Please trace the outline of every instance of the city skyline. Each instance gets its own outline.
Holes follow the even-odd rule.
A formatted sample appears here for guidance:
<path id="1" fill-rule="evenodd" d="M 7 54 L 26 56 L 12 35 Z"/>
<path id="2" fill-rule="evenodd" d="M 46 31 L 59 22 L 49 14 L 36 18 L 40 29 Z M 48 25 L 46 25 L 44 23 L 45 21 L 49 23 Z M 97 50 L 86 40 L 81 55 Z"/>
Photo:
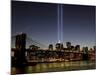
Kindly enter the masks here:
<path id="1" fill-rule="evenodd" d="M 51 44 L 55 45 L 58 41 L 57 36 L 58 32 L 57 27 L 57 6 L 58 4 L 45 3 L 27 2 L 16 1 L 12 1 L 12 36 L 17 34 L 21 32 L 25 32 L 26 33 L 31 37 L 36 40 L 48 46 L 50 44 Z M 72 42 L 72 45 L 76 45 L 78 44 L 82 46 L 88 46 L 89 48 L 95 46 L 96 40 L 96 33 L 95 26 L 96 28 L 95 21 L 95 6 L 90 6 L 76 5 L 64 4 L 63 7 L 63 43 L 68 42 Z"/>

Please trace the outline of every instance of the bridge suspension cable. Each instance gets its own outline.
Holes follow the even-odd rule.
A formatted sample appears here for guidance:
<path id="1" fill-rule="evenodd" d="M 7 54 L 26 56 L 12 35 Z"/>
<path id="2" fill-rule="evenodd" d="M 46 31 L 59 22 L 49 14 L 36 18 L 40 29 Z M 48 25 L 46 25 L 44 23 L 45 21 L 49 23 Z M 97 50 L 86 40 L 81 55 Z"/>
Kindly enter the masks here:
<path id="1" fill-rule="evenodd" d="M 31 37 L 27 36 L 26 41 L 26 47 L 29 47 L 29 45 L 35 45 L 39 47 L 43 47 L 46 48 L 47 46 L 41 43 L 36 40 L 33 40 Z M 14 47 L 15 47 L 15 44 L 16 36 L 11 36 L 11 46 Z"/>

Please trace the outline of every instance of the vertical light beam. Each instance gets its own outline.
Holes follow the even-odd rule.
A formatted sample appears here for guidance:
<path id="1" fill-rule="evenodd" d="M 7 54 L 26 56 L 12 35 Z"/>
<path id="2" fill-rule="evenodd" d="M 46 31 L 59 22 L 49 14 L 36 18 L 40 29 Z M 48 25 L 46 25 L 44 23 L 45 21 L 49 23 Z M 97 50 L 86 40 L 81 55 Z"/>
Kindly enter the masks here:
<path id="1" fill-rule="evenodd" d="M 61 42 L 63 42 L 63 5 L 61 3 Z"/>
<path id="2" fill-rule="evenodd" d="M 57 39 L 58 37 L 58 43 L 64 42 L 63 41 L 63 5 L 62 4 L 58 4 L 57 9 L 57 26 L 58 30 L 57 28 L 58 35 Z"/>
<path id="3" fill-rule="evenodd" d="M 57 26 L 58 30 L 57 28 L 58 36 L 58 38 L 57 36 L 58 40 L 58 43 L 60 43 L 60 10 L 59 5 L 58 3 L 57 10 Z"/>

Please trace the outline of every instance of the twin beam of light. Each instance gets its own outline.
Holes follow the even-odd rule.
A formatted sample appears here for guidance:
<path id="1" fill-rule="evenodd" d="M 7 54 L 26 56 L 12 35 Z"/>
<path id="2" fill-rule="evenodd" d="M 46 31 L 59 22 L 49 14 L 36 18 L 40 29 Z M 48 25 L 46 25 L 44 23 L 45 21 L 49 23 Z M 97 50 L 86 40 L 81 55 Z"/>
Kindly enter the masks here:
<path id="1" fill-rule="evenodd" d="M 58 30 L 57 28 L 58 36 L 58 43 L 64 42 L 63 41 L 63 5 L 62 4 L 58 4 L 57 7 L 57 24 Z"/>

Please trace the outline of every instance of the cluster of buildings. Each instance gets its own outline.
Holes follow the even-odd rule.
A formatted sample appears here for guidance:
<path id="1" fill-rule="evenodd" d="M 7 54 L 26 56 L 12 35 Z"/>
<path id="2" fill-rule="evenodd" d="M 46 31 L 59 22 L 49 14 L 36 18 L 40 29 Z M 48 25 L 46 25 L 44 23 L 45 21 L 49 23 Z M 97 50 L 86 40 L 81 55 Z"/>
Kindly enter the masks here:
<path id="1" fill-rule="evenodd" d="M 73 46 L 72 47 L 71 42 L 66 42 L 66 48 L 64 47 L 62 43 L 57 43 L 55 46 L 55 50 L 53 44 L 51 44 L 47 47 L 49 48 L 45 50 L 42 50 L 38 47 L 34 45 L 31 45 L 28 50 L 29 51 L 28 55 L 30 60 L 34 61 L 35 59 L 35 62 L 39 62 L 37 61 L 41 62 L 39 61 L 43 62 L 46 61 L 44 62 L 50 61 L 48 62 L 61 61 L 68 61 L 72 60 L 70 61 L 74 60 L 72 61 L 76 60 L 74 61 L 87 60 L 95 60 L 95 56 L 96 46 L 95 46 L 92 48 L 88 49 L 88 47 L 84 47 L 81 49 L 80 50 L 80 45 Z"/>
<path id="2" fill-rule="evenodd" d="M 60 51 L 62 50 L 67 51 L 72 51 L 83 52 L 96 51 L 96 46 L 92 46 L 94 47 L 89 49 L 87 46 L 82 48 L 81 50 L 80 45 L 76 45 L 76 46 L 71 45 L 71 42 L 66 42 L 66 47 L 63 46 L 63 43 L 56 43 L 56 45 L 54 47 L 53 44 L 49 44 L 48 49 L 45 50 L 55 51 L 53 50 Z M 39 47 L 35 45 L 31 45 L 30 44 L 29 49 L 34 50 L 40 50 L 40 47 Z"/>

